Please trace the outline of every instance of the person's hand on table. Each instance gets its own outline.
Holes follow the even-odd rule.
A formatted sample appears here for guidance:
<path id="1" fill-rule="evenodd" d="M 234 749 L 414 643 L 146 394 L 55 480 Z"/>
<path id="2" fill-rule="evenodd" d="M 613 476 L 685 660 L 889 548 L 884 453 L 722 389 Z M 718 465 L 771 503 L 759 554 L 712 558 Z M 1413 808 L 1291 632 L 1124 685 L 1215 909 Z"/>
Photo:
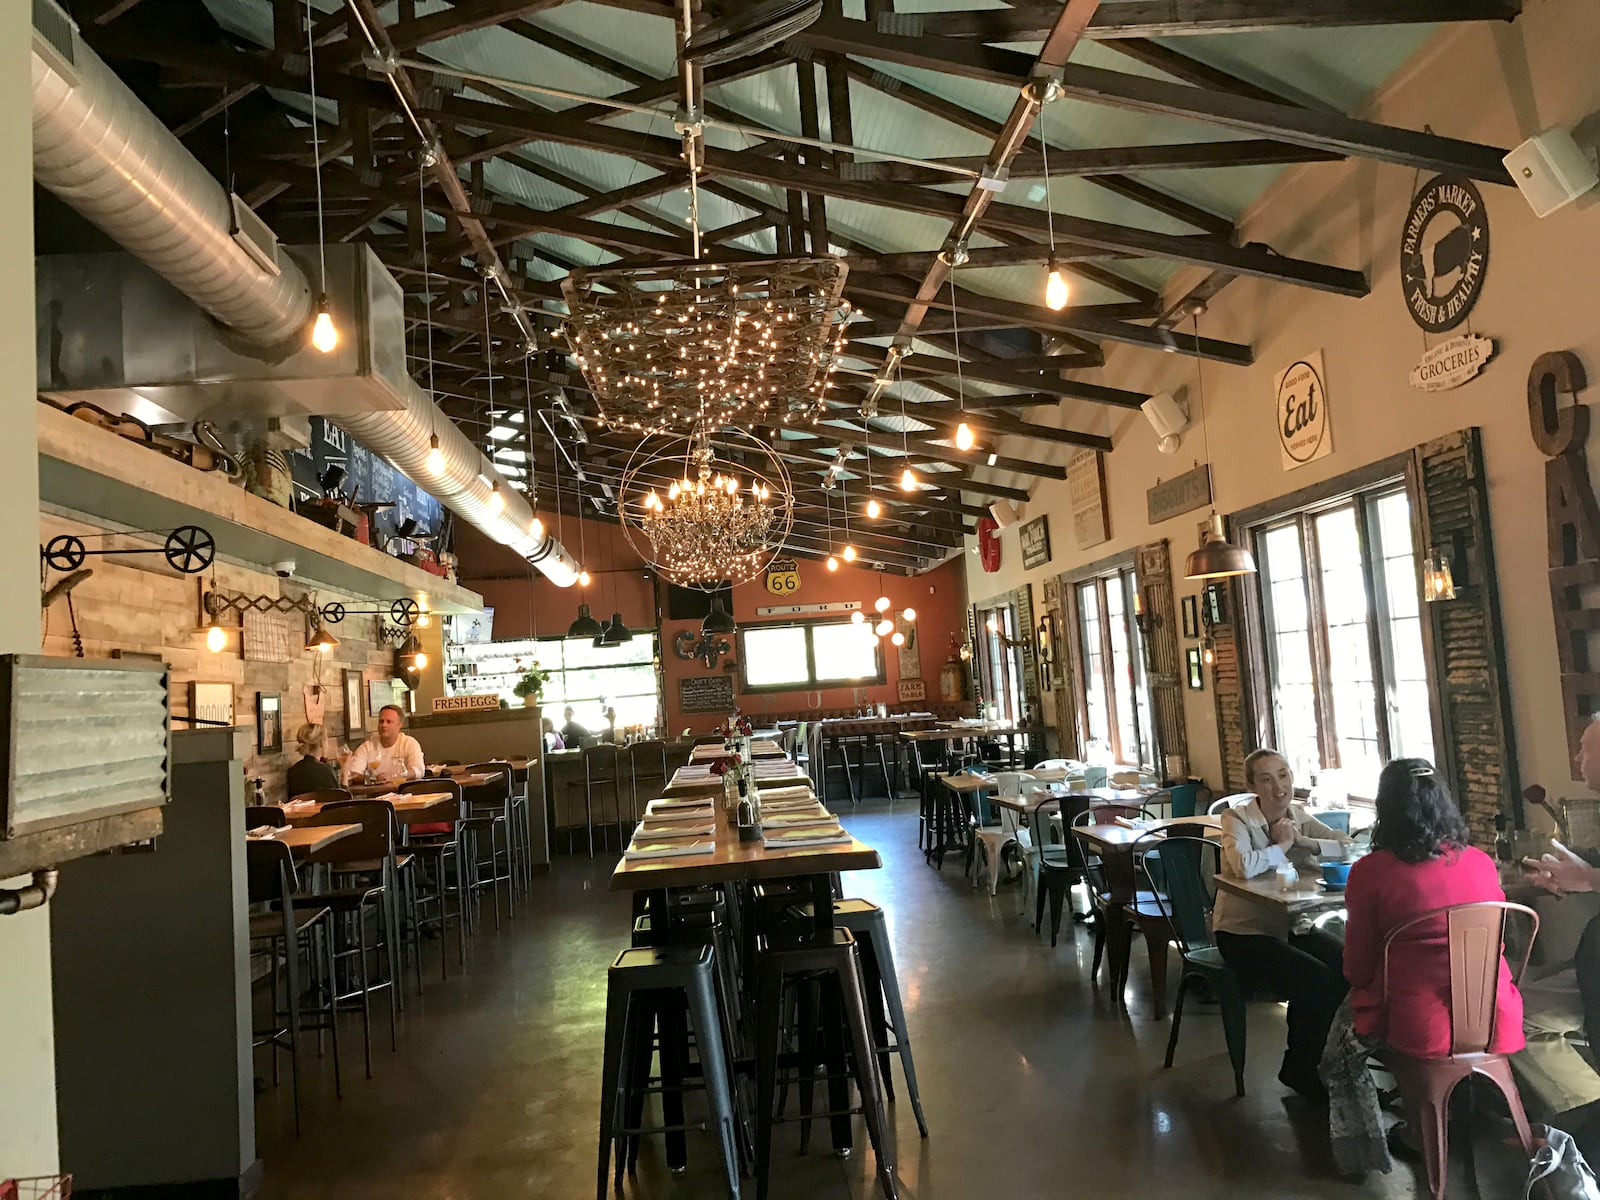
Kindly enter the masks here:
<path id="1" fill-rule="evenodd" d="M 1553 852 L 1546 853 L 1537 859 L 1526 857 L 1522 860 L 1531 882 L 1559 896 L 1569 892 L 1590 892 L 1596 890 L 1596 869 L 1559 842 L 1552 839 Z"/>

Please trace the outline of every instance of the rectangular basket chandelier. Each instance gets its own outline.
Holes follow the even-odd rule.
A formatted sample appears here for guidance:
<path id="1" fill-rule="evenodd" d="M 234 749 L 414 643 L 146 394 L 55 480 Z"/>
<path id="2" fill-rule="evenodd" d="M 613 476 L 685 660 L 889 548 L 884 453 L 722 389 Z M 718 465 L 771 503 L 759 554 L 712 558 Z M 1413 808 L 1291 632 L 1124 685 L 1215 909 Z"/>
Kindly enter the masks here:
<path id="1" fill-rule="evenodd" d="M 844 345 L 850 302 L 841 298 L 848 268 L 838 258 L 819 257 L 718 263 L 695 261 L 646 268 L 574 270 L 561 284 L 570 315 L 561 331 L 598 405 L 601 419 L 611 427 L 650 433 L 682 432 L 729 423 L 815 423 L 833 386 L 831 378 Z"/>

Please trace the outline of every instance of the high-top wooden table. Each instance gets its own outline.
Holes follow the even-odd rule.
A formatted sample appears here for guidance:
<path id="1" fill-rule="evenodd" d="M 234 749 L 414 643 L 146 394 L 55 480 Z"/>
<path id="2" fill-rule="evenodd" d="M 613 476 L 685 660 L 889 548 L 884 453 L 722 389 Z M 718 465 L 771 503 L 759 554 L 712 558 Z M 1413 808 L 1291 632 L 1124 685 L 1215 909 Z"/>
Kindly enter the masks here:
<path id="1" fill-rule="evenodd" d="M 277 829 L 271 837 L 251 840 L 272 840 L 289 847 L 294 858 L 303 859 L 341 840 L 358 834 L 362 829 L 361 824 L 346 824 L 311 826 L 297 826 L 292 824 Z"/>
<path id="2" fill-rule="evenodd" d="M 455 795 L 450 792 L 431 793 L 402 793 L 389 798 L 395 812 L 397 823 L 403 826 L 454 820 L 456 816 Z M 322 804 L 285 809 L 284 813 L 291 826 L 303 825 L 322 810 Z M 370 798 L 389 795 L 382 792 L 375 792 Z"/>

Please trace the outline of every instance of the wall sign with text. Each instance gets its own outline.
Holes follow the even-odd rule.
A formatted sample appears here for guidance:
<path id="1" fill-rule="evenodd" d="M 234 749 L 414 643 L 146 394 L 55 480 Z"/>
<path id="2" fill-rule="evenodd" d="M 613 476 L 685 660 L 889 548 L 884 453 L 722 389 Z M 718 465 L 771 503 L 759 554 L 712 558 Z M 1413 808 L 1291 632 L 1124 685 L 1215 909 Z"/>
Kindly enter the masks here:
<path id="1" fill-rule="evenodd" d="M 1102 456 L 1094 450 L 1081 450 L 1072 455 L 1067 464 L 1067 484 L 1076 544 L 1078 548 L 1087 548 L 1107 541 L 1109 537 L 1106 508 L 1106 488 Z"/>
<path id="2" fill-rule="evenodd" d="M 1331 454 L 1333 448 L 1323 355 L 1320 350 L 1292 363 L 1277 375 L 1275 382 L 1275 417 L 1284 470 L 1291 470 Z"/>
<path id="3" fill-rule="evenodd" d="M 1427 350 L 1409 374 L 1411 387 L 1430 392 L 1449 390 L 1461 386 L 1476 376 L 1493 355 L 1495 347 L 1492 339 L 1470 333 L 1454 337 Z"/>
<path id="4" fill-rule="evenodd" d="M 1428 333 L 1444 333 L 1464 321 L 1479 298 L 1486 277 L 1489 255 L 1489 227 L 1483 199 L 1471 182 L 1438 176 L 1428 181 L 1415 196 L 1406 217 L 1400 240 L 1400 266 L 1406 306 L 1414 322 Z"/>
<path id="5" fill-rule="evenodd" d="M 1019 541 L 1024 569 L 1030 569 L 1047 564 L 1051 557 L 1051 551 L 1047 516 L 1041 516 L 1021 525 L 1019 531 Z"/>
<path id="6" fill-rule="evenodd" d="M 493 710 L 499 710 L 501 700 L 497 694 L 473 694 L 435 697 L 432 702 L 432 712 L 437 713 Z"/>
<path id="7" fill-rule="evenodd" d="M 765 588 L 769 593 L 779 596 L 788 596 L 797 591 L 800 585 L 799 563 L 793 558 L 779 558 L 773 560 L 768 566 L 765 577 Z"/>

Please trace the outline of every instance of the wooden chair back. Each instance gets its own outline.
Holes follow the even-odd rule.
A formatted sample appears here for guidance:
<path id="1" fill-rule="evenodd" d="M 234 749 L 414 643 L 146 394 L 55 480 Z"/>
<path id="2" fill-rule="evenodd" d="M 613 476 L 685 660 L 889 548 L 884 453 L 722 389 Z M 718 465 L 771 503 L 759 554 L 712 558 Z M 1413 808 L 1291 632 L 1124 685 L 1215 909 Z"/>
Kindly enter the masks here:
<path id="1" fill-rule="evenodd" d="M 301 823 L 314 826 L 359 824 L 363 827 L 360 833 L 341 839 L 311 856 L 310 861 L 322 863 L 352 862 L 362 860 L 392 860 L 396 834 L 395 813 L 391 802 L 372 799 L 354 799 L 325 803 L 318 812 L 308 817 Z"/>

